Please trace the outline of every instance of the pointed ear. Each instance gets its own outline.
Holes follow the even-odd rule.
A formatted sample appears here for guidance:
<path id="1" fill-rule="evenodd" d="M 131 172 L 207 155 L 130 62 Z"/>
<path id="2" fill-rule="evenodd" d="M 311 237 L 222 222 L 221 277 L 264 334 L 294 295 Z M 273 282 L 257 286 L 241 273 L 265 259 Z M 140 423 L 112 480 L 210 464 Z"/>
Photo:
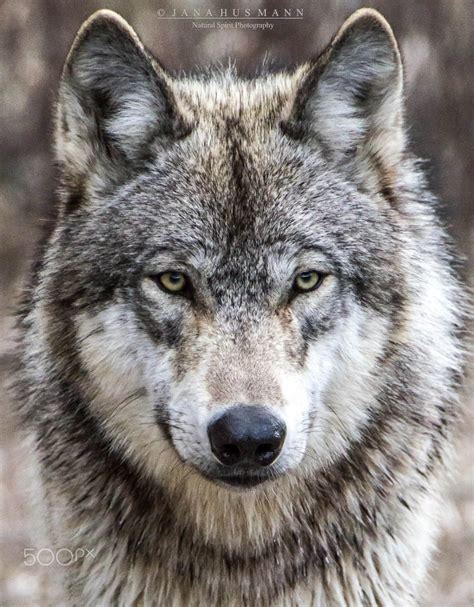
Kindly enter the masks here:
<path id="1" fill-rule="evenodd" d="M 308 71 L 297 93 L 289 123 L 289 129 L 300 136 L 315 135 L 337 160 L 358 157 L 367 162 L 370 157 L 378 170 L 391 171 L 396 167 L 404 148 L 402 74 L 400 54 L 392 31 L 386 20 L 374 9 L 362 9 L 355 12 L 342 26 L 328 47 Z"/>
<path id="2" fill-rule="evenodd" d="M 125 175 L 146 158 L 151 146 L 158 141 L 165 142 L 183 135 L 186 129 L 183 118 L 179 114 L 171 89 L 169 77 L 147 52 L 133 30 L 119 15 L 107 10 L 101 10 L 90 17 L 83 25 L 78 33 L 67 58 L 61 82 L 56 128 L 56 146 L 57 156 L 66 178 L 64 183 L 84 189 L 84 181 L 90 178 L 100 185 L 105 186 Z"/>

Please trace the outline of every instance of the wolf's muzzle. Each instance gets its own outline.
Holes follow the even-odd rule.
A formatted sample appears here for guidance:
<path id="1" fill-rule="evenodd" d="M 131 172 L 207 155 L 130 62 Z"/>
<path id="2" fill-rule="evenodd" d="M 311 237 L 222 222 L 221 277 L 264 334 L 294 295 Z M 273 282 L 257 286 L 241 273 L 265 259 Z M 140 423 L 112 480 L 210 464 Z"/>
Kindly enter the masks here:
<path id="1" fill-rule="evenodd" d="M 286 434 L 285 424 L 265 407 L 253 405 L 237 405 L 227 410 L 211 422 L 208 428 L 208 435 L 212 451 L 221 464 L 235 468 L 256 469 L 268 466 L 276 460 L 282 448 Z"/>

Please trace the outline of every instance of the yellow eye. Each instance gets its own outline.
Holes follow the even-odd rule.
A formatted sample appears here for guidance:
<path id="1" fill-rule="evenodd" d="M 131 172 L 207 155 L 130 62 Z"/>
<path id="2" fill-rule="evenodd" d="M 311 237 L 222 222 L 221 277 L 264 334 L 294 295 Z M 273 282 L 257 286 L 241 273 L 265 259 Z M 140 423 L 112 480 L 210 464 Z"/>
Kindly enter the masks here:
<path id="1" fill-rule="evenodd" d="M 311 291 L 319 287 L 323 279 L 323 275 L 314 270 L 302 272 L 296 275 L 294 285 L 297 290 L 305 292 Z"/>
<path id="2" fill-rule="evenodd" d="M 163 289 L 170 293 L 175 294 L 183 292 L 186 288 L 188 284 L 186 276 L 182 273 L 177 271 L 170 271 L 162 273 L 158 276 L 158 280 Z"/>

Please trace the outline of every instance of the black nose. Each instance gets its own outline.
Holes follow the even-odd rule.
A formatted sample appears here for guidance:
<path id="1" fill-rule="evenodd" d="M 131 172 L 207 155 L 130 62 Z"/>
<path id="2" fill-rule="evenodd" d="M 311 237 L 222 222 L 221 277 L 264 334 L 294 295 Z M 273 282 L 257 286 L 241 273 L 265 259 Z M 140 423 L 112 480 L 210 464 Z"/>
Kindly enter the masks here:
<path id="1" fill-rule="evenodd" d="M 209 424 L 208 435 L 213 453 L 222 464 L 229 466 L 245 466 L 260 467 L 267 466 L 274 462 L 280 452 L 284 442 L 286 431 L 284 423 L 265 408 L 261 406 L 251 405 L 238 405 L 231 408 Z"/>

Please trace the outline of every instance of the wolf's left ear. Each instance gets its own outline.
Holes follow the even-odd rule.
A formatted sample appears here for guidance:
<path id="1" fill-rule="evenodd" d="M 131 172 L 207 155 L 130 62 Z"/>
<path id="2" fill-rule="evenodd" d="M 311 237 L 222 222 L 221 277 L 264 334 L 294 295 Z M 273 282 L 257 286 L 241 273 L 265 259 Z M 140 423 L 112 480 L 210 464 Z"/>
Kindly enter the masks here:
<path id="1" fill-rule="evenodd" d="M 288 125 L 290 130 L 302 135 L 314 133 L 327 149 L 331 150 L 336 158 L 349 158 L 356 154 L 360 157 L 370 157 L 383 170 L 389 171 L 396 166 L 404 147 L 402 86 L 403 82 L 402 67 L 399 50 L 390 26 L 380 13 L 372 9 L 362 9 L 355 12 L 342 26 L 328 47 L 306 74 L 298 91 Z"/>
<path id="2" fill-rule="evenodd" d="M 165 142 L 183 135 L 184 122 L 178 112 L 170 84 L 170 79 L 161 66 L 150 56 L 133 30 L 119 15 L 107 10 L 100 10 L 84 23 L 76 37 L 66 62 L 60 87 L 56 134 L 56 147 L 58 159 L 67 176 L 66 185 L 74 183 L 78 189 L 84 179 L 107 185 L 115 176 L 124 175 L 146 157 L 150 147 L 156 141 Z"/>

